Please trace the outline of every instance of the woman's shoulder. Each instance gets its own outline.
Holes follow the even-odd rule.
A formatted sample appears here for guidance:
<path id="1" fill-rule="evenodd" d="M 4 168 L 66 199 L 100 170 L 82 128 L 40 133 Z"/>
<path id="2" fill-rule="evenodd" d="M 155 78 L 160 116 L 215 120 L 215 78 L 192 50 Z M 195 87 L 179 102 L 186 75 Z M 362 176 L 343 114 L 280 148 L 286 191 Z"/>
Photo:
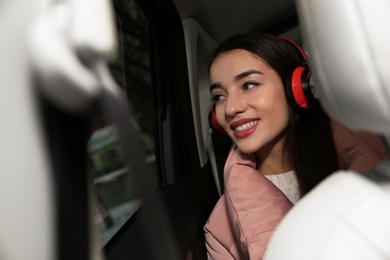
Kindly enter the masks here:
<path id="1" fill-rule="evenodd" d="M 386 149 L 384 144 L 379 136 L 375 134 L 361 131 L 352 130 L 336 122 L 332 122 L 332 127 L 334 135 L 335 144 L 341 168 L 352 170 L 359 172 L 366 172 L 372 170 L 378 162 L 387 158 L 388 157 Z"/>

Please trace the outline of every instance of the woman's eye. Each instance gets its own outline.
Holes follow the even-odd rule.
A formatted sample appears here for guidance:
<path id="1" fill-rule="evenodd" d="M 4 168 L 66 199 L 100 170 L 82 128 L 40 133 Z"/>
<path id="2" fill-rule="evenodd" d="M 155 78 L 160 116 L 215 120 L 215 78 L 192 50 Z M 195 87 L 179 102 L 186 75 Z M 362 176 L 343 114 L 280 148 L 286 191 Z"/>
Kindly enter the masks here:
<path id="1" fill-rule="evenodd" d="M 244 86 L 245 89 L 251 89 L 259 85 L 258 83 L 248 82 L 249 83 L 245 83 Z"/>
<path id="2" fill-rule="evenodd" d="M 213 95 L 211 99 L 212 102 L 217 102 L 223 99 L 223 95 L 219 94 L 215 94 L 217 95 Z"/>

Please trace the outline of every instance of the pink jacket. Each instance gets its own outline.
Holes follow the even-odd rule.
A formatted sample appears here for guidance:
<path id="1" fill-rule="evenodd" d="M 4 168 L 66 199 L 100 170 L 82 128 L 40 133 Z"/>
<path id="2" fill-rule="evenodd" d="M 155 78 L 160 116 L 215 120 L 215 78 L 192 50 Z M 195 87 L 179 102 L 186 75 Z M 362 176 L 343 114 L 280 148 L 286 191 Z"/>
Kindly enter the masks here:
<path id="1" fill-rule="evenodd" d="M 224 168 L 225 192 L 221 197 L 214 208 L 204 228 L 205 232 L 206 244 L 209 259 L 262 259 L 268 242 L 273 232 L 283 217 L 293 205 L 281 191 L 270 181 L 256 170 L 256 163 L 253 156 L 241 154 L 236 146 L 233 146 L 229 154 Z M 372 169 L 378 162 L 386 157 L 386 150 L 377 136 L 365 133 L 355 133 L 335 123 L 333 126 L 336 148 L 339 156 L 341 168 L 354 170 L 360 172 L 365 172 Z"/>
<path id="2" fill-rule="evenodd" d="M 332 125 L 337 153 L 338 153 L 340 168 L 344 170 L 351 170 L 362 173 L 367 172 L 373 169 L 377 163 L 387 157 L 387 151 L 382 141 L 379 136 L 367 132 L 357 131 L 352 131 L 335 122 Z"/>
<path id="3" fill-rule="evenodd" d="M 256 170 L 256 163 L 254 157 L 242 154 L 235 145 L 231 150 L 226 162 L 224 171 L 225 187 L 225 192 L 217 203 L 205 226 L 206 244 L 209 259 L 261 259 L 264 251 L 271 235 L 280 221 L 292 206 L 292 204 L 282 192 L 275 186 L 263 175 Z"/>

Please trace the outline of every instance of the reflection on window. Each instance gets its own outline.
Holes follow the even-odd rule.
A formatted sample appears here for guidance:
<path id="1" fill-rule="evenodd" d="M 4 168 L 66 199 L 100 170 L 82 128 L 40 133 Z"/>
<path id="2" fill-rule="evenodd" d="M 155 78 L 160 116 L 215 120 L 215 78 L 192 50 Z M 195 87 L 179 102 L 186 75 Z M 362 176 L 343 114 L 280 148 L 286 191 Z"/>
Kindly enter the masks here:
<path id="1" fill-rule="evenodd" d="M 153 132 L 153 124 L 155 116 L 154 94 L 151 83 L 150 60 L 150 38 L 148 24 L 143 14 L 134 1 L 114 0 L 118 28 L 119 54 L 116 61 L 110 66 L 113 77 L 126 93 L 128 102 L 132 106 L 134 117 L 130 122 L 137 130 L 145 146 L 146 154 L 145 161 L 153 166 L 153 177 L 157 187 L 159 182 L 155 170 L 155 142 Z M 112 237 L 135 212 L 140 207 L 140 202 L 132 194 L 131 185 L 131 170 L 124 163 L 119 137 L 115 126 L 107 124 L 97 117 L 93 123 L 91 136 L 88 145 L 90 168 L 97 193 L 97 206 L 100 217 L 98 224 L 104 246 Z"/>

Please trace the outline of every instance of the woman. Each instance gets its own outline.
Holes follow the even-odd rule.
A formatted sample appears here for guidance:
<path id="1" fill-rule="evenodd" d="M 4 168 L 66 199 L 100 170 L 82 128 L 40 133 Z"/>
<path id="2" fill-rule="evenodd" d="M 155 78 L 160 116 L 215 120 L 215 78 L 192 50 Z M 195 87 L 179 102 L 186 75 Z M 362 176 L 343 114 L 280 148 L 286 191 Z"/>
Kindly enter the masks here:
<path id="1" fill-rule="evenodd" d="M 210 91 L 214 102 L 213 117 L 214 127 L 218 128 L 232 139 L 233 145 L 226 162 L 224 172 L 225 192 L 216 205 L 205 226 L 207 251 L 209 259 L 262 259 L 268 241 L 272 233 L 282 218 L 295 203 L 323 179 L 340 168 L 337 152 L 332 130 L 332 122 L 324 112 L 313 94 L 309 84 L 310 72 L 306 62 L 306 55 L 293 41 L 255 32 L 232 37 L 218 47 L 211 56 L 210 75 Z"/>

